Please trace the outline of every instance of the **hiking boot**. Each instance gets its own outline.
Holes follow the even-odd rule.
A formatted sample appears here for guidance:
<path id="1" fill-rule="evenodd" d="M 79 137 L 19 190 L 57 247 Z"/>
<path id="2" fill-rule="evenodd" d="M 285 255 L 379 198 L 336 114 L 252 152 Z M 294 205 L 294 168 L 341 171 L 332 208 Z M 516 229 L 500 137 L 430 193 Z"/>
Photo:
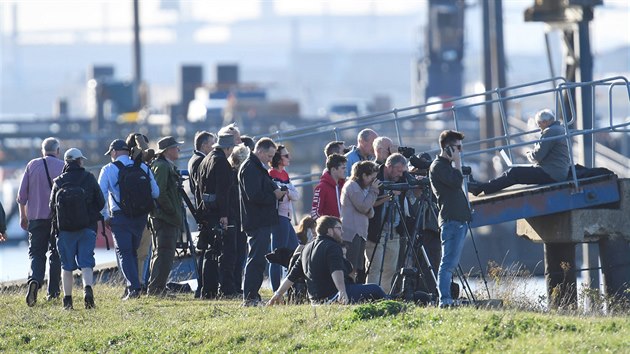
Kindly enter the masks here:
<path id="1" fill-rule="evenodd" d="M 37 300 L 37 295 L 39 287 L 39 283 L 35 280 L 31 280 L 28 284 L 28 289 L 26 297 L 26 302 L 29 307 L 30 307 L 34 306 Z"/>
<path id="2" fill-rule="evenodd" d="M 72 296 L 64 296 L 63 299 L 63 308 L 66 310 L 71 310 L 73 309 L 73 305 Z"/>
<path id="3" fill-rule="evenodd" d="M 91 286 L 86 286 L 84 289 L 84 298 L 85 308 L 87 309 L 91 309 L 95 308 L 94 296 L 93 295 L 93 290 Z"/>

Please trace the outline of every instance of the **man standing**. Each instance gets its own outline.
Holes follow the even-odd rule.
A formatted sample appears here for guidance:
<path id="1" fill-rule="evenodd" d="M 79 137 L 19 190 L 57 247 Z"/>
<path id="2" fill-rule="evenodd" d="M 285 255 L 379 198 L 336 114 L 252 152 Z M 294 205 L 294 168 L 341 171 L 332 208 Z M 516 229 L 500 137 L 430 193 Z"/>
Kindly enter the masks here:
<path id="1" fill-rule="evenodd" d="M 550 140 L 549 138 L 561 136 L 565 134 L 565 130 L 560 122 L 555 120 L 555 116 L 551 110 L 547 109 L 538 112 L 535 116 L 536 122 L 541 131 L 541 141 L 535 144 L 534 149 L 527 152 L 527 159 L 535 165 L 529 167 L 514 167 L 505 172 L 500 176 L 486 183 L 468 182 L 468 188 L 471 193 L 476 196 L 483 192 L 487 195 L 498 192 L 503 189 L 516 184 L 548 184 L 567 180 L 570 166 L 570 160 L 568 147 L 566 139 L 560 139 Z"/>
<path id="2" fill-rule="evenodd" d="M 183 219 L 182 200 L 179 192 L 180 184 L 180 175 L 175 164 L 179 156 L 180 146 L 184 143 L 176 141 L 174 137 L 168 136 L 159 140 L 157 158 L 150 164 L 160 191 L 157 201 L 158 207 L 151 212 L 151 221 L 153 229 L 153 255 L 152 255 L 150 276 L 147 293 L 149 295 L 164 295 L 166 291 L 166 286 L 175 255 L 177 240 L 182 233 Z"/>
<path id="3" fill-rule="evenodd" d="M 345 181 L 344 177 L 346 173 L 347 160 L 345 156 L 337 154 L 332 154 L 327 157 L 326 166 L 326 170 L 322 175 L 318 184 L 314 190 L 311 213 L 311 216 L 314 220 L 323 215 L 327 215 L 340 217 L 341 213 L 340 197 L 342 188 Z"/>
<path id="4" fill-rule="evenodd" d="M 364 129 L 359 132 L 357 139 L 357 146 L 351 148 L 353 149 L 345 155 L 347 159 L 347 165 L 345 177 L 349 177 L 351 173 L 352 167 L 356 162 L 367 160 L 373 160 L 374 158 L 373 142 L 379 136 L 374 130 L 370 129 Z"/>
<path id="5" fill-rule="evenodd" d="M 96 241 L 97 222 L 102 218 L 100 212 L 106 203 L 100 188 L 94 176 L 83 168 L 83 163 L 86 159 L 79 149 L 71 148 L 66 151 L 64 158 L 66 163 L 63 174 L 54 180 L 53 187 L 50 198 L 50 206 L 53 213 L 53 222 L 59 231 L 57 243 L 63 270 L 62 282 L 64 294 L 63 307 L 67 309 L 73 309 L 72 290 L 74 284 L 73 271 L 80 268 L 84 289 L 84 303 L 87 310 L 95 307 L 93 291 L 93 269 L 95 265 L 94 252 Z"/>
<path id="6" fill-rule="evenodd" d="M 215 142 L 215 135 L 206 131 L 199 131 L 195 134 L 194 141 L 195 148 L 192 155 L 188 163 L 189 181 L 190 190 L 194 197 L 193 201 L 197 206 L 201 204 L 200 197 L 196 188 L 196 184 L 199 179 L 198 174 L 199 166 L 204 158 L 212 151 L 212 147 Z"/>
<path id="7" fill-rule="evenodd" d="M 105 206 L 101 211 L 106 227 L 111 227 L 112 235 L 115 242 L 115 248 L 121 270 L 126 282 L 126 295 L 124 299 L 139 298 L 141 291 L 141 286 L 138 271 L 137 250 L 140 244 L 143 231 L 146 227 L 148 212 L 137 215 L 132 215 L 123 211 L 122 202 L 129 197 L 127 187 L 123 193 L 120 178 L 122 169 L 137 163 L 149 179 L 150 189 L 149 203 L 160 195 L 160 191 L 153 175 L 146 164 L 139 162 L 134 162 L 129 155 L 128 145 L 121 138 L 112 141 L 105 155 L 109 155 L 112 162 L 104 166 L 101 170 L 98 180 L 103 196 L 107 196 Z"/>
<path id="8" fill-rule="evenodd" d="M 307 244 L 302 251 L 300 256 L 295 264 L 290 270 L 288 275 L 269 301 L 268 305 L 279 304 L 285 292 L 300 278 L 305 278 L 308 294 L 312 302 L 317 303 L 330 301 L 334 299 L 343 304 L 368 300 L 378 300 L 387 296 L 377 284 L 358 284 L 346 283 L 349 271 L 349 262 L 344 259 L 341 245 L 343 241 L 342 235 L 343 231 L 339 218 L 328 216 L 323 216 L 317 220 L 317 236 L 314 241 Z"/>
<path id="9" fill-rule="evenodd" d="M 286 195 L 288 191 L 282 191 L 271 179 L 267 171 L 268 165 L 276 153 L 277 146 L 270 138 L 261 138 L 256 144 L 254 150 L 242 164 L 238 173 L 239 191 L 241 203 L 241 213 L 242 227 L 248 237 L 249 251 L 245 269 L 243 289 L 244 306 L 257 306 L 261 300 L 259 292 L 263 279 L 263 275 L 266 264 L 265 254 L 269 251 L 270 243 L 271 228 L 278 223 L 278 214 L 277 209 L 278 201 Z"/>
<path id="10" fill-rule="evenodd" d="M 6 241 L 7 238 L 6 233 L 6 217 L 4 209 L 1 203 L 0 204 L 0 242 Z"/>
<path id="11" fill-rule="evenodd" d="M 200 242 L 207 245 L 203 252 L 203 263 L 200 275 L 201 297 L 206 299 L 218 296 L 220 291 L 222 296 L 233 296 L 237 293 L 234 281 L 234 273 L 236 246 L 235 233 L 226 233 L 228 225 L 228 219 L 230 208 L 230 197 L 229 192 L 233 182 L 232 169 L 227 158 L 232 152 L 234 145 L 234 135 L 220 135 L 217 143 L 212 146 L 213 150 L 204 158 L 199 167 L 199 176 L 198 185 L 201 195 L 201 213 L 204 223 L 199 237 L 209 238 Z"/>
<path id="12" fill-rule="evenodd" d="M 368 233 L 365 250 L 365 255 L 367 262 L 366 269 L 368 269 L 367 282 L 379 284 L 387 294 L 391 291 L 393 279 L 398 270 L 398 263 L 400 248 L 400 228 L 405 221 L 399 212 L 395 210 L 393 201 L 395 197 L 404 214 L 405 195 L 399 191 L 393 190 L 389 191 L 389 196 L 381 190 L 374 205 L 374 217 L 369 220 Z M 388 157 L 384 165 L 380 167 L 377 177 L 380 181 L 394 183 L 399 182 L 407 168 L 407 161 L 404 156 L 398 153 L 394 153 Z"/>
<path id="13" fill-rule="evenodd" d="M 450 290 L 453 272 L 459 263 L 463 248 L 467 229 L 467 224 L 471 219 L 471 214 L 466 197 L 462 189 L 462 184 L 464 179 L 461 169 L 461 152 L 464 135 L 458 131 L 446 130 L 439 135 L 439 143 L 442 151 L 431 164 L 429 174 L 432 190 L 436 197 L 439 210 L 438 220 L 441 230 L 442 254 L 438 274 L 439 307 L 443 308 L 453 306 L 453 301 Z"/>
<path id="14" fill-rule="evenodd" d="M 29 307 L 34 306 L 37 300 L 37 293 L 43 282 L 46 269 L 46 252 L 51 250 L 48 258 L 49 266 L 47 299 L 57 298 L 60 293 L 59 285 L 60 281 L 61 265 L 54 238 L 51 238 L 51 212 L 49 203 L 53 179 L 61 174 L 64 164 L 59 158 L 60 144 L 56 138 L 48 137 L 42 143 L 42 157 L 31 160 L 27 165 L 18 192 L 17 201 L 19 205 L 20 226 L 29 232 L 29 249 L 30 269 L 28 279 L 28 287 L 26 302 Z"/>
<path id="15" fill-rule="evenodd" d="M 388 157 L 393 153 L 394 153 L 393 148 L 393 143 L 391 139 L 387 137 L 382 136 L 376 138 L 373 142 L 373 149 L 375 153 L 375 163 L 378 165 L 384 164 Z"/>

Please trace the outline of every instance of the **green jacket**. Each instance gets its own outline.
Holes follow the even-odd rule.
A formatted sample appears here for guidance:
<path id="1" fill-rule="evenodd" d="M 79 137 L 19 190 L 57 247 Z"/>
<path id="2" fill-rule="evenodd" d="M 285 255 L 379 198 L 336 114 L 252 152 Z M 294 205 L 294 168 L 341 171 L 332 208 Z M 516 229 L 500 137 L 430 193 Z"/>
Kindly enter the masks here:
<path id="1" fill-rule="evenodd" d="M 180 176 L 175 166 L 163 157 L 159 157 L 151 163 L 151 168 L 160 191 L 157 201 L 158 206 L 150 215 L 152 219 L 159 219 L 178 227 L 182 227 L 182 200 L 179 191 L 179 184 Z"/>

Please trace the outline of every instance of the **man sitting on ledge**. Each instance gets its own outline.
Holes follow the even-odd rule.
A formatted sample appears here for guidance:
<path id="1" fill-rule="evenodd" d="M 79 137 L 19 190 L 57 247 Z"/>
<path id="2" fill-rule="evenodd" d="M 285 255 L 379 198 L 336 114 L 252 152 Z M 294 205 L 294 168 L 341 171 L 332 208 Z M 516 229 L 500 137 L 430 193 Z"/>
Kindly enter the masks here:
<path id="1" fill-rule="evenodd" d="M 387 296 L 377 284 L 351 284 L 344 281 L 348 270 L 344 260 L 342 248 L 342 228 L 340 219 L 332 216 L 320 216 L 317 220 L 316 232 L 317 236 L 314 240 L 305 246 L 295 264 L 290 270 L 280 287 L 269 301 L 267 305 L 281 304 L 283 296 L 298 278 L 305 278 L 308 293 L 311 301 L 316 303 L 337 301 L 343 304 L 365 300 L 377 300 Z"/>
<path id="2" fill-rule="evenodd" d="M 555 120 L 555 117 L 552 111 L 547 108 L 536 113 L 535 118 L 537 124 L 541 131 L 541 141 L 535 144 L 534 149 L 526 153 L 528 160 L 534 164 L 530 167 L 514 167 L 509 169 L 500 176 L 486 183 L 482 183 L 474 181 L 468 182 L 468 191 L 477 197 L 482 192 L 487 195 L 494 193 L 513 185 L 518 184 L 547 184 L 565 181 L 567 178 L 570 166 L 570 161 L 568 148 L 566 139 L 561 139 L 547 140 L 545 139 L 564 135 L 565 131 L 561 123 Z"/>

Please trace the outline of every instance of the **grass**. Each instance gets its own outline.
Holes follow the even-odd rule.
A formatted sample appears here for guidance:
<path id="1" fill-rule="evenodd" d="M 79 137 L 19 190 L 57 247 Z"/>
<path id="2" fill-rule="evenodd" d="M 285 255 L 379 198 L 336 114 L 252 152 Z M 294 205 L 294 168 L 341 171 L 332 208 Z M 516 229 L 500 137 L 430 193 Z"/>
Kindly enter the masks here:
<path id="1" fill-rule="evenodd" d="M 41 298 L 33 309 L 26 306 L 23 292 L 3 292 L 0 310 L 0 352 L 108 352 L 113 353 L 200 352 L 404 352 L 446 353 L 457 352 L 626 352 L 630 346 L 630 316 L 595 317 L 503 310 L 485 310 L 468 307 L 449 310 L 426 308 L 390 301 L 370 304 L 347 306 L 334 305 L 313 307 L 309 305 L 243 308 L 237 300 L 213 301 L 193 300 L 190 294 L 179 295 L 173 299 L 142 298 L 134 301 L 123 302 L 119 298 L 122 290 L 120 286 L 98 285 L 95 290 L 97 309 L 83 310 L 81 290 L 75 289 L 75 311 L 62 310 L 60 299 L 49 302 Z"/>

